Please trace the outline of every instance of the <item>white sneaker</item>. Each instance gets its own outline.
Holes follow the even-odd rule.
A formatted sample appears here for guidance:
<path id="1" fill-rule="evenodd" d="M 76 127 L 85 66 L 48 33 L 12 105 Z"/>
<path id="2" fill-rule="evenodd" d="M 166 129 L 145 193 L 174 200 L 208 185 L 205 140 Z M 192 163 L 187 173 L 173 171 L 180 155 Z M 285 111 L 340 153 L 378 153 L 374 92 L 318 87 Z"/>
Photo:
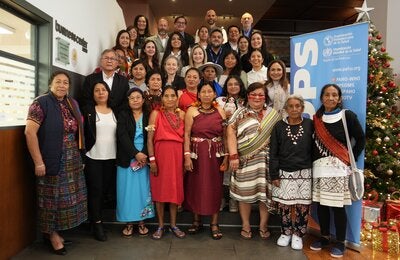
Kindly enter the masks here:
<path id="1" fill-rule="evenodd" d="M 292 249 L 297 250 L 302 250 L 303 246 L 303 243 L 302 238 L 294 234 L 292 236 L 291 245 Z"/>
<path id="2" fill-rule="evenodd" d="M 280 246 L 284 247 L 288 246 L 291 240 L 291 236 L 285 235 L 283 234 L 282 233 L 277 241 L 277 245 Z"/>

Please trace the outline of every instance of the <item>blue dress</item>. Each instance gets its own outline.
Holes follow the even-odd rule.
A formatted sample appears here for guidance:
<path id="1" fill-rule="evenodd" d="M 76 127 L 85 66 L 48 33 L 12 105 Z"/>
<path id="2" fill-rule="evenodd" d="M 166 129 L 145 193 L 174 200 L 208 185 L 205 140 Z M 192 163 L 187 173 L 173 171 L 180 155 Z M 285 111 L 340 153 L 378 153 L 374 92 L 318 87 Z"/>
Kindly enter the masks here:
<path id="1" fill-rule="evenodd" d="M 154 217 L 155 214 L 151 196 L 149 176 L 149 167 L 147 166 L 134 171 L 131 167 L 125 168 L 118 166 L 117 169 L 117 200 L 116 215 L 117 221 L 126 222 L 141 221 L 145 219 Z M 142 116 L 137 123 L 136 126 L 135 136 L 133 141 L 135 146 L 138 150 L 142 149 L 144 145 Z M 131 163 L 136 161 L 135 157 L 131 161 Z"/>

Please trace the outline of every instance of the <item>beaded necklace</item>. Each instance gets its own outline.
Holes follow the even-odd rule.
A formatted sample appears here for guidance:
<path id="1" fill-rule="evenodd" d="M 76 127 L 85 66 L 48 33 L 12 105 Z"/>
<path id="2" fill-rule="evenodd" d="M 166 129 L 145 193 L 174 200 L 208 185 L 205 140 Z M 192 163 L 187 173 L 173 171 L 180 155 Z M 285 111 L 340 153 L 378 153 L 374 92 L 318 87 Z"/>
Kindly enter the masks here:
<path id="1" fill-rule="evenodd" d="M 299 128 L 296 134 L 293 134 L 291 130 L 291 125 L 287 125 L 286 130 L 287 131 L 287 135 L 291 140 L 294 145 L 297 145 L 297 142 L 300 137 L 302 137 L 302 136 L 304 132 L 303 126 L 300 123 Z"/>

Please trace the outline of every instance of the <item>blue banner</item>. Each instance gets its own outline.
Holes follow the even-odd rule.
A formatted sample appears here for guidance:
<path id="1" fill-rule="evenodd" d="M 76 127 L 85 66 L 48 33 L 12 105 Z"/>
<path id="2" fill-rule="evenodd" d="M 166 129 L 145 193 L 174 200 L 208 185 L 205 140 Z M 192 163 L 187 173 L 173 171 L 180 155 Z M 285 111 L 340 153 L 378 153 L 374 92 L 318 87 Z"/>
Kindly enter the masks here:
<path id="1" fill-rule="evenodd" d="M 368 60 L 368 23 L 360 23 L 291 37 L 290 47 L 291 51 L 290 82 L 291 87 L 290 92 L 294 94 L 298 94 L 302 95 L 306 102 L 305 113 L 305 117 L 311 117 L 321 105 L 319 97 L 321 89 L 325 84 L 334 83 L 340 86 L 343 94 L 342 98 L 344 108 L 349 109 L 356 113 L 361 124 L 365 132 L 367 88 Z M 348 218 L 347 237 L 347 241 L 357 244 L 360 244 L 361 214 L 361 201 L 356 201 L 350 206 L 346 208 Z M 363 169 L 364 163 L 364 154 L 361 154 L 358 161 L 358 166 Z M 313 217 L 316 216 L 315 210 L 313 210 Z"/>

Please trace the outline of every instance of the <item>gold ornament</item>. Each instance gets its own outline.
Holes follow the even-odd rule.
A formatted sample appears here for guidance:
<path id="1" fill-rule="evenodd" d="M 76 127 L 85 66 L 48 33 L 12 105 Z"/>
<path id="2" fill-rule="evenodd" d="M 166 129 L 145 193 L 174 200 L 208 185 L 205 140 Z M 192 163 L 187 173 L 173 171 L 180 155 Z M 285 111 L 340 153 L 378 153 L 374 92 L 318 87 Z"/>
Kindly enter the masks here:
<path id="1" fill-rule="evenodd" d="M 376 137 L 376 141 L 379 145 L 380 143 L 381 145 L 382 139 L 378 137 L 377 139 Z"/>
<path id="2" fill-rule="evenodd" d="M 385 108 L 386 104 L 383 102 L 379 104 L 380 108 Z"/>
<path id="3" fill-rule="evenodd" d="M 393 171 L 390 169 L 387 170 L 387 175 L 391 176 L 392 174 L 393 176 Z"/>

